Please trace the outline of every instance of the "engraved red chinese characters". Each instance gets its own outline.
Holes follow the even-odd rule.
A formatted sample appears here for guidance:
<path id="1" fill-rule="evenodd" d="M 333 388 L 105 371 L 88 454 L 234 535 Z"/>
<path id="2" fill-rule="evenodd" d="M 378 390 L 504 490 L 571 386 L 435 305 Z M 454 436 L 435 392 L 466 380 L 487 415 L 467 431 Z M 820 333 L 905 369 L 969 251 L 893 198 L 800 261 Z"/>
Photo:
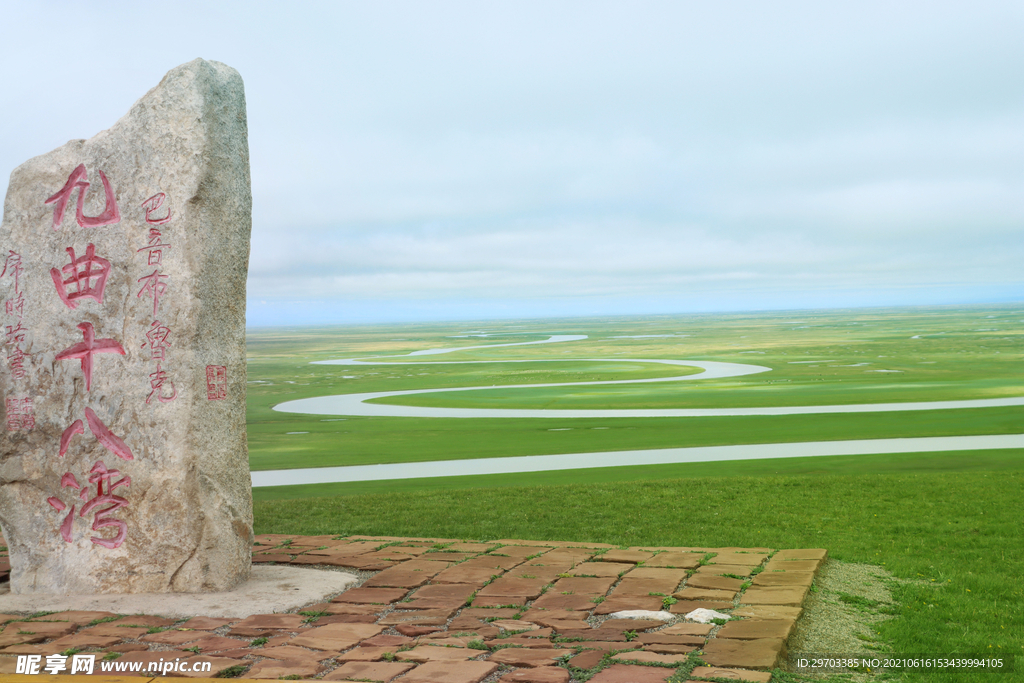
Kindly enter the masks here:
<path id="1" fill-rule="evenodd" d="M 78 516 L 83 517 L 104 505 L 108 506 L 95 512 L 91 527 L 95 532 L 105 528 L 113 527 L 118 530 L 113 538 L 91 537 L 92 543 L 111 549 L 119 547 L 127 537 L 127 525 L 122 521 L 109 516 L 116 510 L 128 506 L 129 502 L 124 498 L 113 494 L 118 487 L 131 485 L 131 478 L 126 475 L 115 481 L 111 481 L 121 473 L 117 469 L 109 470 L 102 461 L 98 461 L 90 471 L 89 483 L 96 484 L 97 488 L 96 495 L 89 500 L 87 490 L 81 487 L 74 475 L 70 472 L 65 473 L 61 480 L 61 487 L 80 490 L 80 498 L 85 501 Z M 69 543 L 73 541 L 72 528 L 76 505 L 72 505 L 70 512 L 66 515 L 60 526 L 60 533 L 65 542 Z M 68 508 L 61 499 L 54 496 L 47 499 L 47 503 L 59 513 Z"/>
<path id="2" fill-rule="evenodd" d="M 126 475 L 116 481 L 110 482 L 115 477 L 121 473 L 117 470 L 108 470 L 102 461 L 98 461 L 93 467 L 88 481 L 97 485 L 97 492 L 96 496 L 84 504 L 78 516 L 83 517 L 97 507 L 110 503 L 110 506 L 98 511 L 95 515 L 92 527 L 94 532 L 107 527 L 114 527 L 118 529 L 116 536 L 112 539 L 106 539 L 94 537 L 90 539 L 93 543 L 111 549 L 119 547 L 125 540 L 127 533 L 127 525 L 122 521 L 108 516 L 119 508 L 128 506 L 128 500 L 112 494 L 120 486 L 130 486 L 131 478 Z M 104 484 L 108 486 L 104 493 Z"/>
<path id="3" fill-rule="evenodd" d="M 72 529 L 74 514 L 76 510 L 76 505 L 72 505 L 70 512 L 66 515 L 60 527 L 60 533 L 63 539 L 69 543 L 72 541 Z M 76 490 L 81 490 L 81 487 L 74 475 L 70 472 L 66 472 L 61 479 L 61 488 L 72 488 Z M 60 512 L 66 509 L 65 503 L 58 498 L 54 496 L 47 499 L 47 503 L 58 512 Z M 88 498 L 87 493 L 84 498 Z"/>
<path id="4" fill-rule="evenodd" d="M 162 191 L 145 200 L 141 205 L 145 210 L 145 219 L 148 224 L 163 224 L 169 222 L 171 218 L 171 212 L 168 207 L 167 214 L 161 218 L 154 218 L 152 214 L 158 210 L 164 203 L 166 196 Z"/>
<path id="5" fill-rule="evenodd" d="M 206 368 L 206 378 L 208 394 L 208 400 L 222 400 L 226 398 L 227 381 L 226 374 L 226 366 L 208 365 Z"/>
<path id="6" fill-rule="evenodd" d="M 86 407 L 84 411 L 90 430 L 100 443 L 109 451 L 116 456 L 125 460 L 134 460 L 133 454 L 124 441 L 114 434 L 110 430 L 99 418 L 91 408 Z M 63 431 L 60 443 L 59 457 L 64 457 L 72 439 L 77 434 L 84 434 L 83 422 L 79 419 Z"/>
<path id="7" fill-rule="evenodd" d="M 6 418 L 7 428 L 8 431 L 31 430 L 35 427 L 35 421 L 32 397 L 18 398 L 9 397 L 5 399 Z"/>
<path id="8" fill-rule="evenodd" d="M 55 204 L 53 220 L 53 230 L 59 230 L 63 221 L 68 201 L 74 192 L 78 190 L 76 217 L 79 227 L 95 227 L 119 223 L 121 218 L 112 187 L 102 170 L 98 171 L 105 193 L 105 209 L 99 216 L 91 217 L 84 214 L 84 206 L 85 192 L 91 186 L 87 179 L 87 171 L 84 164 L 80 164 L 71 174 L 63 188 L 45 201 L 46 204 Z"/>
<path id="9" fill-rule="evenodd" d="M 52 268 L 50 273 L 60 298 L 72 311 L 77 307 L 79 298 L 91 298 L 102 304 L 106 282 L 110 272 L 111 266 L 109 261 L 95 255 L 95 247 L 91 243 L 87 245 L 86 254 L 76 259 L 73 247 L 66 248 L 71 260 L 70 265 L 64 265 L 60 272 L 57 268 Z M 76 287 L 75 291 L 67 292 L 68 285 Z M 61 271 L 70 277 L 64 280 Z"/>
<path id="10" fill-rule="evenodd" d="M 167 291 L 167 285 L 162 280 L 169 279 L 169 276 L 161 274 L 157 269 L 152 274 L 139 278 L 137 282 L 146 282 L 137 294 L 137 298 L 141 298 L 143 294 L 147 294 L 152 297 L 154 302 L 153 313 L 154 317 L 156 316 L 160 297 Z"/>
<path id="11" fill-rule="evenodd" d="M 93 354 L 100 353 L 115 353 L 121 355 L 126 354 L 123 348 L 115 339 L 95 339 L 93 324 L 86 322 L 77 326 L 83 333 L 84 341 L 74 345 L 56 355 L 55 360 L 79 359 L 86 379 L 86 391 L 90 390 L 92 373 Z"/>

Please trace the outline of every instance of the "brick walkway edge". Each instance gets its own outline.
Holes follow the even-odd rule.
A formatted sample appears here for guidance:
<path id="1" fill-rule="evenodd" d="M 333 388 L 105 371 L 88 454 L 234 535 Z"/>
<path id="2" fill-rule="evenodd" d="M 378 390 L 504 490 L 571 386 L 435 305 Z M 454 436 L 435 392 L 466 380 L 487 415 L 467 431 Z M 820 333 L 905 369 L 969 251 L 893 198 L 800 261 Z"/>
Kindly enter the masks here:
<path id="1" fill-rule="evenodd" d="M 164 678 L 145 671 L 150 661 L 211 662 L 211 671 L 193 676 L 234 677 L 238 680 L 291 678 L 409 683 L 567 683 L 586 671 L 592 683 L 623 683 L 723 679 L 766 683 L 786 654 L 786 645 L 816 573 L 827 554 L 825 549 L 775 550 L 768 548 L 620 547 L 601 544 L 503 539 L 481 543 L 432 538 L 264 535 L 256 537 L 253 562 L 355 569 L 368 578 L 327 602 L 307 606 L 294 613 L 257 615 L 233 620 L 196 616 L 187 620 L 78 611 L 39 616 L 0 614 L 0 680 L 30 683 L 82 679 L 78 676 L 16 674 L 17 655 L 51 655 L 96 652 L 95 681 L 116 681 L 132 673 L 99 674 L 100 661 L 143 665 L 132 681 Z M 730 620 L 702 624 L 684 616 L 701 607 L 730 615 Z M 635 610 L 656 613 L 626 619 L 613 613 Z"/>

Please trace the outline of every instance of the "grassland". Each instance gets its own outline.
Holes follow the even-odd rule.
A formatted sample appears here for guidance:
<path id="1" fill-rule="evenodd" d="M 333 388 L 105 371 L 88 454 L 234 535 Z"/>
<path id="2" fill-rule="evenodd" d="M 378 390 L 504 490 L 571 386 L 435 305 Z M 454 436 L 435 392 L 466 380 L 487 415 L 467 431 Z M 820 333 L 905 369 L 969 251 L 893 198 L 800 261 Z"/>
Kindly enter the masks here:
<path id="1" fill-rule="evenodd" d="M 651 358 L 725 360 L 771 366 L 772 372 L 730 379 L 659 384 L 471 391 L 387 399 L 416 405 L 544 408 L 715 407 L 924 401 L 1024 396 L 1024 306 L 967 309 L 922 309 L 588 320 L 252 331 L 249 341 L 249 438 L 251 466 L 254 470 L 713 445 L 842 439 L 1013 433 L 1024 432 L 1024 413 L 1018 409 L 994 408 L 907 413 L 720 418 L 509 419 L 389 418 L 335 418 L 274 412 L 270 407 L 283 401 L 330 394 L 469 386 L 632 379 L 684 374 L 680 368 L 639 363 L 572 361 L 565 358 Z M 437 357 L 385 359 L 373 366 L 310 365 L 309 361 L 404 354 L 425 349 L 537 340 L 557 333 L 590 335 L 587 340 L 560 344 L 474 349 Z M 533 358 L 559 362 L 448 364 L 454 360 L 492 361 Z M 485 339 L 451 337 L 484 327 L 496 335 Z M 395 365 L 413 360 L 423 365 Z"/>
<path id="2" fill-rule="evenodd" d="M 1019 450 L 805 458 L 591 469 L 518 475 L 457 477 L 459 458 L 717 444 L 1023 432 L 1021 408 L 992 408 L 920 412 L 772 417 L 582 420 L 327 418 L 272 412 L 271 406 L 284 400 L 335 393 L 661 376 L 672 368 L 624 363 L 578 363 L 564 358 L 690 358 L 750 362 L 774 368 L 772 373 L 705 383 L 543 391 L 529 389 L 415 398 L 429 405 L 454 405 L 466 400 L 505 407 L 592 407 L 762 405 L 956 399 L 1024 395 L 1024 305 L 999 307 L 670 318 L 485 324 L 494 342 L 538 339 L 555 333 L 591 335 L 585 342 L 463 351 L 436 360 L 563 359 L 560 363 L 403 366 L 310 366 L 312 360 L 391 354 L 481 342 L 447 337 L 482 325 L 256 331 L 250 337 L 249 439 L 253 469 L 452 459 L 452 478 L 255 489 L 256 532 L 400 535 L 482 539 L 515 537 L 641 545 L 824 547 L 837 559 L 883 566 L 901 580 L 893 588 L 899 614 L 878 626 L 874 646 L 902 655 L 968 653 L 1016 656 L 1017 672 L 999 680 L 1019 680 L 1024 662 L 1024 543 L 1020 530 L 1024 482 L 1024 453 Z M 914 681 L 988 681 L 991 674 L 956 673 L 904 675 Z M 691 336 L 627 338 L 663 334 Z"/>

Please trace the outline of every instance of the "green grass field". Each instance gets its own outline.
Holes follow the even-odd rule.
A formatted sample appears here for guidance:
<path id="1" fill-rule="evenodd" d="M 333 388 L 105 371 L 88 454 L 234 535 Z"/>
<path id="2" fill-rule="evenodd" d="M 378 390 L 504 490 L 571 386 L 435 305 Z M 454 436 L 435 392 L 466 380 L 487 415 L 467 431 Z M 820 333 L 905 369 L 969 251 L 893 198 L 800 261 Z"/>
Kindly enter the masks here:
<path id="1" fill-rule="evenodd" d="M 1024 432 L 1022 410 L 1001 408 L 894 413 L 723 418 L 491 419 L 358 417 L 345 419 L 274 412 L 270 407 L 284 401 L 321 395 L 428 388 L 631 379 L 685 374 L 684 369 L 655 364 L 574 362 L 451 364 L 445 361 L 589 358 L 650 358 L 718 360 L 766 365 L 773 371 L 739 378 L 672 383 L 553 388 L 494 389 L 390 398 L 386 402 L 453 407 L 565 408 L 722 407 L 900 402 L 1024 396 L 1024 308 L 1006 306 L 971 309 L 909 309 L 636 319 L 545 321 L 252 331 L 249 340 L 248 431 L 251 465 L 254 470 L 748 443 Z M 475 349 L 440 356 L 381 360 L 381 366 L 309 365 L 310 361 L 407 353 L 425 349 L 537 340 L 557 333 L 590 335 L 587 340 L 555 344 Z M 451 337 L 478 328 L 498 333 L 486 339 Z M 393 365 L 412 360 L 423 364 Z"/>
<path id="2" fill-rule="evenodd" d="M 772 373 L 708 382 L 551 390 L 491 390 L 414 398 L 418 404 L 518 407 L 582 407 L 796 405 L 1024 396 L 1024 306 L 1003 306 L 589 320 L 251 331 L 249 343 L 249 445 L 253 470 L 451 459 L 453 477 L 254 489 L 256 532 L 403 535 L 485 539 L 506 537 L 661 545 L 825 547 L 838 559 L 880 565 L 908 582 L 894 588 L 900 614 L 878 627 L 879 646 L 900 654 L 992 653 L 1018 656 L 1017 672 L 999 680 L 1024 679 L 1024 535 L 1020 534 L 1024 479 L 1024 453 L 1020 450 L 782 459 L 591 469 L 518 475 L 458 477 L 458 460 L 467 458 L 721 444 L 1024 432 L 1024 408 L 992 408 L 896 413 L 723 418 L 513 419 L 340 418 L 277 413 L 269 408 L 285 400 L 336 393 L 664 376 L 678 370 L 664 366 L 570 361 L 565 358 L 689 358 L 753 363 L 773 367 Z M 406 353 L 423 349 L 540 339 L 549 334 L 589 334 L 583 342 L 471 350 L 413 361 L 559 359 L 559 363 L 454 365 L 310 366 L 312 360 Z M 990 680 L 991 674 L 907 674 L 906 681 Z M 506 334 L 481 340 L 449 337 L 479 329 Z"/>

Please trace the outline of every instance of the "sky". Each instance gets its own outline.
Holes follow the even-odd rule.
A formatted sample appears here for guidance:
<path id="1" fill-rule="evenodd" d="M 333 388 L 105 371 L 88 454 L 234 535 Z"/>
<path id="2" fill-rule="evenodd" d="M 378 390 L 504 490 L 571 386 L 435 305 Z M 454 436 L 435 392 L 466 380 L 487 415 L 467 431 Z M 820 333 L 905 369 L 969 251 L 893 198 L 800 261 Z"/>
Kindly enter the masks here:
<path id="1" fill-rule="evenodd" d="M 1024 3 L 1017 1 L 713 2 L 527 2 L 93 2 L 0 0 L 0 188 L 5 194 L 10 171 L 29 158 L 110 127 L 172 68 L 199 57 L 226 63 L 241 72 L 246 91 L 254 205 L 246 319 L 250 326 L 438 321 L 1024 301 Z"/>

